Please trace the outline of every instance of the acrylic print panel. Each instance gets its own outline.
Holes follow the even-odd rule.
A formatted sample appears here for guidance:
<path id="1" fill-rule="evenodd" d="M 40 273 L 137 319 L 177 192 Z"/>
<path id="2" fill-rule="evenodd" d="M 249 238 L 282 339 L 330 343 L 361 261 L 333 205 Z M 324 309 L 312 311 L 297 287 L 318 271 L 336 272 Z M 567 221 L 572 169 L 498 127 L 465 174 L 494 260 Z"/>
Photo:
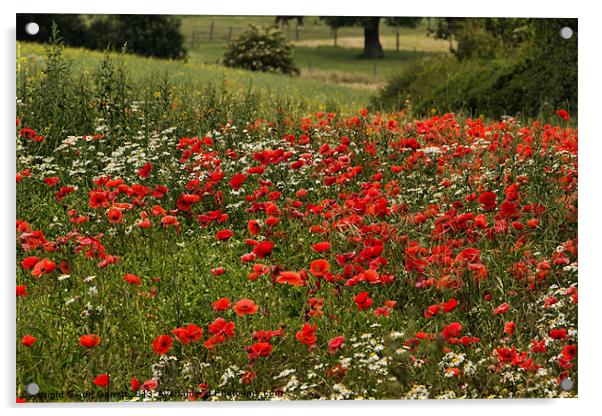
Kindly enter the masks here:
<path id="1" fill-rule="evenodd" d="M 17 15 L 16 226 L 16 396 L 18 402 L 186 401 L 251 400 L 521 398 L 576 397 L 578 389 L 577 348 L 577 19 L 267 16 L 33 15 Z"/>

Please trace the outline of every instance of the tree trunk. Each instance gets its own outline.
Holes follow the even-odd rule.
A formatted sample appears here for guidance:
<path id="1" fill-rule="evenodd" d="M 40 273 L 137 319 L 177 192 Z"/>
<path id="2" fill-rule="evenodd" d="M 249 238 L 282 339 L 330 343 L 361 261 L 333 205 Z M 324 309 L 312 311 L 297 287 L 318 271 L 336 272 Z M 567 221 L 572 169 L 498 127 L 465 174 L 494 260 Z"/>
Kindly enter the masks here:
<path id="1" fill-rule="evenodd" d="M 384 53 L 379 37 L 379 27 L 380 17 L 373 17 L 368 21 L 364 27 L 364 49 L 361 56 L 362 58 L 371 59 L 377 59 L 384 58 Z"/>

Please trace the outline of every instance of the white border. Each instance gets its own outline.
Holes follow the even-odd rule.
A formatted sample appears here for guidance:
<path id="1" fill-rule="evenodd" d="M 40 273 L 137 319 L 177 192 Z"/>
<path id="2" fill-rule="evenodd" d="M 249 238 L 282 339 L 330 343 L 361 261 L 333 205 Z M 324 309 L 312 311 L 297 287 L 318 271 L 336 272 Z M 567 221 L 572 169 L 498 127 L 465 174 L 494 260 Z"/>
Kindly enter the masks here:
<path id="1" fill-rule="evenodd" d="M 544 2 L 517 0 L 505 0 L 500 2 L 457 0 L 397 1 L 373 0 L 369 2 L 354 0 L 301 0 L 294 2 L 282 0 L 222 0 L 215 2 L 172 0 L 168 1 L 118 0 L 105 0 L 98 2 L 75 0 L 30 0 L 17 3 L 9 0 L 1 4 L 3 60 L 0 66 L 3 96 L 0 101 L 2 120 L 2 181 L 3 189 L 1 249 L 3 312 L 0 351 L 2 374 L 0 385 L 1 404 L 11 414 L 27 414 L 44 412 L 50 415 L 107 414 L 128 414 L 135 413 L 156 414 L 191 409 L 223 415 L 247 413 L 306 415 L 310 413 L 343 412 L 349 414 L 381 413 L 385 414 L 422 413 L 507 415 L 521 411 L 548 415 L 589 413 L 602 393 L 602 369 L 600 363 L 602 355 L 602 333 L 600 304 L 602 275 L 599 271 L 602 207 L 600 203 L 602 143 L 600 73 L 600 30 L 602 18 L 593 1 L 581 0 L 566 1 L 548 0 Z M 579 127 L 580 131 L 579 228 L 580 255 L 579 356 L 580 366 L 578 399 L 493 401 L 363 402 L 324 403 L 320 402 L 271 403 L 207 403 L 198 405 L 168 404 L 141 407 L 100 405 L 67 407 L 62 405 L 52 405 L 45 407 L 15 406 L 14 373 L 14 301 L 14 199 L 14 96 L 15 16 L 16 12 L 189 14 L 288 15 L 364 15 L 543 17 L 579 17 Z"/>

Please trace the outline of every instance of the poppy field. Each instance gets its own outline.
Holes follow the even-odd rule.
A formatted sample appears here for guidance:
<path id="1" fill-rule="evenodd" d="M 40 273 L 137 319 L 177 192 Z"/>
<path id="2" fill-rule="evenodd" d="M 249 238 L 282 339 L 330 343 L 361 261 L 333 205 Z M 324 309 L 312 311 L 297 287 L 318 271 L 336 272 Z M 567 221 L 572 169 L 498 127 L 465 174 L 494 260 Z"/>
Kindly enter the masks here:
<path id="1" fill-rule="evenodd" d="M 569 113 L 561 109 L 553 120 L 485 120 L 450 113 L 419 118 L 407 113 L 381 114 L 362 109 L 346 113 L 322 111 L 244 118 L 232 113 L 210 127 L 149 126 L 143 119 L 153 108 L 130 106 L 119 127 L 130 121 L 137 126 L 120 136 L 100 117 L 86 135 L 37 124 L 26 98 L 17 105 L 16 138 L 16 298 L 17 401 L 148 401 L 479 398 L 570 397 L 577 396 L 577 253 L 577 129 Z M 180 112 L 177 104 L 156 102 L 166 112 Z M 35 381 L 41 394 L 29 397 L 25 388 Z"/>

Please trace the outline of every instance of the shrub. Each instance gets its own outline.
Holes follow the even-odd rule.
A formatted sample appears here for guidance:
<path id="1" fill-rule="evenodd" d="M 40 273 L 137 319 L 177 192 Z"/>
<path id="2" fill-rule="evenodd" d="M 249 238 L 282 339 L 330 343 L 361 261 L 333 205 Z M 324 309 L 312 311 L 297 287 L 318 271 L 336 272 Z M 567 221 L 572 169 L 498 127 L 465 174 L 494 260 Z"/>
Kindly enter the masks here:
<path id="1" fill-rule="evenodd" d="M 223 61 L 224 65 L 228 67 L 242 68 L 247 70 L 295 75 L 299 74 L 299 69 L 295 65 L 293 59 L 293 46 L 283 35 L 281 31 L 276 27 L 262 27 L 251 25 L 250 29 L 246 31 L 230 45 L 224 56 Z"/>
<path id="2" fill-rule="evenodd" d="M 58 26 L 64 45 L 82 47 L 95 50 L 103 50 L 107 49 L 120 50 L 126 43 L 128 52 L 144 56 L 150 56 L 162 58 L 179 59 L 185 57 L 184 39 L 180 31 L 180 21 L 178 17 L 163 15 L 101 15 L 84 18 L 80 15 L 26 14 L 18 14 L 17 19 L 17 40 L 37 41 L 46 43 L 50 41 L 50 29 L 53 22 Z M 27 35 L 24 29 L 27 22 L 37 22 L 40 27 L 40 32 L 34 36 Z"/>
<path id="3" fill-rule="evenodd" d="M 87 38 L 87 28 L 82 15 L 60 14 L 17 14 L 16 23 L 16 39 L 19 41 L 34 41 L 46 43 L 50 42 L 52 37 L 52 24 L 55 23 L 60 31 L 61 38 L 66 45 L 78 47 L 85 45 Z M 39 32 L 34 35 L 27 34 L 25 30 L 26 25 L 31 22 L 36 22 L 39 26 Z"/>
<path id="4" fill-rule="evenodd" d="M 508 102 L 500 101 L 496 92 L 500 79 L 511 73 L 516 63 L 511 59 L 496 59 L 488 61 L 478 60 L 469 60 L 459 61 L 450 56 L 439 58 L 424 60 L 410 67 L 402 73 L 390 79 L 388 83 L 373 100 L 373 105 L 380 108 L 397 109 L 405 107 L 407 102 L 411 103 L 412 110 L 419 114 L 428 114 L 432 110 L 457 112 L 462 111 L 490 115 L 496 115 L 507 114 Z"/>
<path id="5" fill-rule="evenodd" d="M 163 58 L 180 59 L 186 57 L 186 51 L 183 45 L 185 40 L 180 32 L 180 21 L 177 17 L 165 15 L 113 15 L 98 17 L 91 22 L 89 32 L 95 36 L 90 36 L 90 49 L 104 49 L 108 46 L 119 49 L 127 43 L 127 50 L 132 53 L 144 56 L 151 56 Z"/>
<path id="6" fill-rule="evenodd" d="M 533 33 L 532 39 L 514 54 L 498 53 L 493 58 L 487 46 L 495 44 L 493 37 L 483 42 L 483 38 L 467 36 L 463 43 L 473 42 L 473 47 L 464 49 L 459 46 L 455 58 L 450 56 L 424 60 L 409 67 L 403 72 L 393 77 L 373 100 L 373 107 L 388 109 L 398 109 L 404 107 L 407 99 L 412 105 L 412 110 L 425 115 L 433 109 L 440 111 L 463 111 L 495 117 L 520 114 L 531 117 L 553 114 L 557 108 L 570 108 L 572 113 L 577 113 L 577 25 L 575 19 L 536 19 L 531 26 Z M 558 33 L 563 26 L 572 26 L 575 36 L 568 40 L 562 39 Z M 466 51 L 463 57 L 472 59 L 456 59 L 461 51 Z M 476 28 L 477 33 L 488 33 Z"/>

